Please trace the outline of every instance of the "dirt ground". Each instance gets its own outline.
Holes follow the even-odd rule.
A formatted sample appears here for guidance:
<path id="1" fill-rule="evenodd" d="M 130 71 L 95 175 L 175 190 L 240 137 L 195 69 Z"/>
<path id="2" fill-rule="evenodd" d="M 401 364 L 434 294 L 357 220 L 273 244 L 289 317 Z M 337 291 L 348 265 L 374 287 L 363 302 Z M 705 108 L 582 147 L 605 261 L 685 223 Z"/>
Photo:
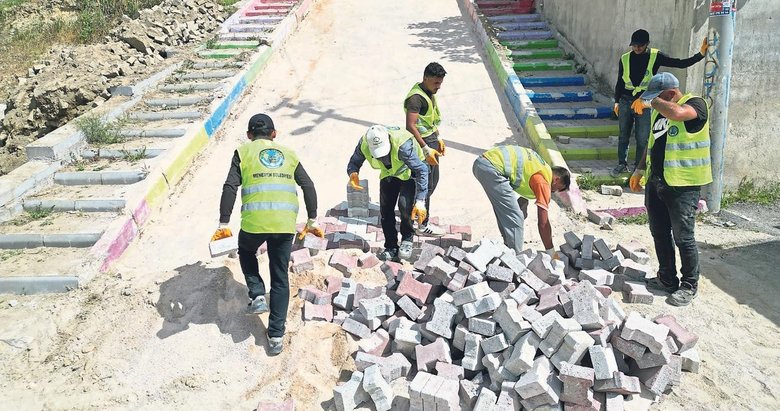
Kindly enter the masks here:
<path id="1" fill-rule="evenodd" d="M 378 2 L 322 0 L 253 86 L 237 111 L 160 213 L 156 214 L 111 272 L 66 295 L 0 296 L 0 389 L 0 403 L 6 409 L 252 409 L 260 400 L 294 398 L 298 409 L 332 409 L 332 389 L 354 366 L 350 356 L 357 344 L 333 324 L 301 322 L 300 300 L 291 298 L 285 351 L 277 357 L 266 356 L 265 316 L 245 317 L 246 291 L 236 259 L 210 259 L 206 244 L 217 224 L 219 196 L 233 150 L 242 142 L 248 117 L 262 111 L 274 117 L 281 143 L 294 148 L 317 186 L 320 213 L 344 200 L 347 161 L 363 131 L 372 123 L 403 124 L 402 98 L 430 61 L 440 61 L 448 72 L 440 94 L 443 117 L 442 134 L 449 144 L 431 211 L 445 222 L 471 225 L 475 236 L 499 237 L 490 205 L 470 171 L 474 157 L 495 144 L 520 141 L 520 131 L 503 99 L 499 98 L 456 2 L 447 0 Z M 778 268 L 780 264 L 780 241 L 777 236 L 749 230 L 701 224 L 696 235 L 701 247 L 702 278 L 699 297 L 689 308 L 673 308 L 658 297 L 653 305 L 626 304 L 626 308 L 651 315 L 670 311 L 700 337 L 701 373 L 683 375 L 682 383 L 654 409 L 707 410 L 778 409 L 780 312 Z M 654 250 L 647 226 L 616 224 L 614 231 L 604 231 L 553 206 L 554 241 L 559 245 L 566 230 L 599 235 L 612 244 L 634 238 Z M 320 259 L 314 273 L 291 276 L 292 289 L 305 284 L 322 284 L 325 276 L 337 273 Z M 533 212 L 526 222 L 528 247 L 541 248 Z M 365 166 L 361 176 L 370 180 L 372 199 L 378 199 L 376 175 Z M 612 198 L 593 194 L 590 201 L 596 208 L 612 204 Z M 365 272 L 357 275 L 364 282 L 381 281 L 381 273 Z M 622 200 L 642 203 L 634 193 Z M 230 225 L 238 230 L 237 211 Z"/>

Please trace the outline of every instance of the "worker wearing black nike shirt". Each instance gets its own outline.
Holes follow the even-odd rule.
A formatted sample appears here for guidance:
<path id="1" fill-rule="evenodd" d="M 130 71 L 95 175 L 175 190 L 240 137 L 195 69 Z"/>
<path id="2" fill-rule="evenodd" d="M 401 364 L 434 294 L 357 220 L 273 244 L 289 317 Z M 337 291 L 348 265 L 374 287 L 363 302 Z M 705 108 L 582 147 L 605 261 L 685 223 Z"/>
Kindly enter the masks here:
<path id="1" fill-rule="evenodd" d="M 679 59 L 668 56 L 657 49 L 648 47 L 650 39 L 647 31 L 640 29 L 632 34 L 630 45 L 632 50 L 622 55 L 618 65 L 618 73 L 614 97 L 614 111 L 619 120 L 618 164 L 609 174 L 615 177 L 628 170 L 628 155 L 632 131 L 636 141 L 636 153 L 633 166 L 636 167 L 645 148 L 646 139 L 649 132 L 650 118 L 649 110 L 643 110 L 637 97 L 646 90 L 651 77 L 656 74 L 661 67 L 688 68 L 703 59 L 708 48 L 707 39 L 703 41 L 699 52 L 686 59 Z"/>
<path id="2" fill-rule="evenodd" d="M 697 209 L 701 187 L 712 182 L 708 110 L 706 102 L 700 97 L 682 93 L 679 89 L 679 80 L 670 73 L 661 73 L 652 77 L 647 89 L 639 98 L 644 108 L 652 108 L 651 125 L 645 155 L 630 180 L 631 191 L 640 192 L 643 177 L 646 173 L 645 205 L 647 210 L 650 230 L 653 237 L 659 264 L 658 276 L 648 282 L 650 287 L 671 293 L 667 303 L 678 306 L 688 305 L 696 297 L 699 274 L 698 250 L 694 234 Z M 682 278 L 678 280 L 675 257 L 675 245 L 679 248 Z"/>

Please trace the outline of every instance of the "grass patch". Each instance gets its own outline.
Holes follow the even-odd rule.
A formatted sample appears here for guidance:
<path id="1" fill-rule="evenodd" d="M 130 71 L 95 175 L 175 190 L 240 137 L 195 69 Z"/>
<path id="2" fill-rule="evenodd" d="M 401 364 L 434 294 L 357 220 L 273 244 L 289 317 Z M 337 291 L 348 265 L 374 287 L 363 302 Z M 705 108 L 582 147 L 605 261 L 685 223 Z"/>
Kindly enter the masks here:
<path id="1" fill-rule="evenodd" d="M 88 115 L 77 120 L 77 125 L 84 135 L 87 143 L 97 146 L 119 143 L 125 141 L 125 137 L 121 136 L 122 122 L 116 121 L 106 121 L 101 117 L 92 115 Z"/>
<path id="2" fill-rule="evenodd" d="M 771 205 L 780 201 L 780 182 L 769 182 L 762 186 L 756 185 L 754 181 L 743 177 L 736 190 L 730 190 L 725 192 L 721 201 L 721 206 L 724 208 L 736 203 L 752 203 L 762 205 Z"/>
<path id="3" fill-rule="evenodd" d="M 0 22 L 4 22 L 12 13 L 14 8 L 19 5 L 23 4 L 26 0 L 0 0 Z"/>
<path id="4" fill-rule="evenodd" d="M 40 205 L 32 210 L 27 211 L 30 220 L 39 220 L 44 219 L 50 216 L 54 211 L 54 206 L 47 208 L 42 208 Z"/>
<path id="5" fill-rule="evenodd" d="M 24 250 L 3 250 L 1 251 L 0 252 L 0 261 L 4 261 L 14 257 L 22 254 Z"/>
<path id="6" fill-rule="evenodd" d="M 116 25 L 116 21 L 123 15 L 127 15 L 134 18 L 138 16 L 140 10 L 159 4 L 161 0 L 77 0 L 77 6 L 78 14 L 76 26 L 78 30 L 78 38 L 81 43 L 91 43 L 101 38 L 109 33 Z"/>
<path id="7" fill-rule="evenodd" d="M 215 36 L 206 41 L 205 45 L 206 49 L 214 49 L 216 46 L 218 42 L 218 38 L 219 37 Z"/>
<path id="8" fill-rule="evenodd" d="M 601 183 L 597 182 L 594 176 L 591 172 L 586 172 L 577 177 L 577 184 L 581 190 L 595 190 L 600 187 Z"/>
<path id="9" fill-rule="evenodd" d="M 642 225 L 647 225 L 649 220 L 648 219 L 648 213 L 642 213 L 637 215 L 631 216 L 627 216 L 618 218 L 617 221 L 623 224 Z"/>
<path id="10" fill-rule="evenodd" d="M 146 146 L 144 146 L 140 149 L 136 150 L 121 150 L 124 159 L 132 164 L 138 162 L 146 157 Z"/>

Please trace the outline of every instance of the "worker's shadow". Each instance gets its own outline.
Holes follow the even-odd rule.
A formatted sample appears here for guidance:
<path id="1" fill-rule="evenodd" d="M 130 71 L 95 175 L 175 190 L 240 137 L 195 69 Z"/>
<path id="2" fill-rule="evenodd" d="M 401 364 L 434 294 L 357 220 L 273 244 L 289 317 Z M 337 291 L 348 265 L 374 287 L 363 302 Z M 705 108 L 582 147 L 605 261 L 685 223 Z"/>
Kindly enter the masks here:
<path id="1" fill-rule="evenodd" d="M 160 285 L 160 297 L 156 304 L 157 311 L 164 320 L 162 327 L 156 334 L 161 340 L 188 329 L 190 324 L 215 324 L 221 333 L 230 335 L 234 342 L 241 342 L 252 336 L 256 345 L 267 345 L 265 327 L 256 315 L 249 316 L 245 314 L 248 301 L 246 286 L 234 279 L 231 271 L 226 267 L 207 267 L 201 262 L 176 268 L 178 274 Z"/>

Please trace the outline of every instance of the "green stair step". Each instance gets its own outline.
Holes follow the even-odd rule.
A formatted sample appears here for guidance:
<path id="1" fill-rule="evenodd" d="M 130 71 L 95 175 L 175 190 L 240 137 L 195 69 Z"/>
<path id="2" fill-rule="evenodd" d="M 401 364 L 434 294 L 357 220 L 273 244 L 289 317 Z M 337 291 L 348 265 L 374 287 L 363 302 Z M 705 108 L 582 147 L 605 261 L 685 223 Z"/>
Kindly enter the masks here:
<path id="1" fill-rule="evenodd" d="M 602 138 L 615 135 L 619 135 L 619 127 L 616 123 L 615 125 L 593 126 L 569 127 L 552 127 L 548 126 L 547 129 L 550 135 L 555 136 L 566 136 L 578 138 Z"/>
<path id="2" fill-rule="evenodd" d="M 224 49 L 220 50 L 210 49 L 202 50 L 198 53 L 200 57 L 204 58 L 215 59 L 226 59 L 233 58 L 246 51 L 242 49 Z"/>
<path id="3" fill-rule="evenodd" d="M 535 49 L 554 48 L 558 48 L 558 40 L 550 39 L 548 40 L 510 40 L 500 41 L 500 44 L 510 49 Z"/>
<path id="4" fill-rule="evenodd" d="M 550 61 L 527 61 L 515 62 L 513 65 L 514 70 L 519 71 L 569 71 L 573 70 L 573 64 L 571 61 L 557 60 L 552 60 Z"/>
<path id="5" fill-rule="evenodd" d="M 211 47 L 211 49 L 254 49 L 258 47 L 259 43 L 256 39 L 252 41 L 222 41 L 218 42 Z"/>
<path id="6" fill-rule="evenodd" d="M 514 60 L 533 59 L 550 59 L 563 58 L 563 52 L 559 49 L 533 49 L 529 50 L 511 50 L 507 51 L 507 56 Z"/>
<path id="7" fill-rule="evenodd" d="M 558 144 L 557 146 L 564 159 L 573 161 L 580 160 L 617 160 L 617 147 L 582 148 L 571 148 L 564 144 Z M 629 151 L 628 158 L 634 158 L 635 154 L 635 149 L 632 147 Z"/>

